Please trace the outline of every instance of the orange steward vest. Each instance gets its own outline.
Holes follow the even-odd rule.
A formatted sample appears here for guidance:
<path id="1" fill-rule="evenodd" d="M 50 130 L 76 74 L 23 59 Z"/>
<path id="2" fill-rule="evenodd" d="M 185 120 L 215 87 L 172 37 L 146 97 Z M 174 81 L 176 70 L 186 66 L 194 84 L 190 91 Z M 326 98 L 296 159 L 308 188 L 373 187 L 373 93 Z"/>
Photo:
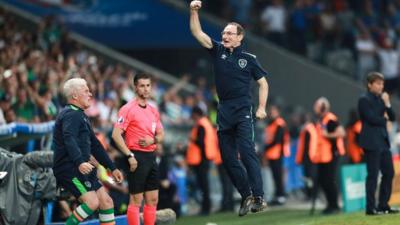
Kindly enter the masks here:
<path id="1" fill-rule="evenodd" d="M 221 154 L 219 148 L 218 148 L 216 152 L 216 154 L 214 160 L 215 165 L 221 165 L 223 161 L 222 160 Z"/>
<path id="2" fill-rule="evenodd" d="M 356 140 L 356 136 L 361 133 L 362 124 L 360 120 L 357 121 L 357 122 L 347 129 L 347 144 L 348 154 L 350 158 L 353 163 L 360 163 L 362 160 L 363 154 L 364 154 L 363 150 L 358 144 Z"/>
<path id="3" fill-rule="evenodd" d="M 333 157 L 332 147 L 331 140 L 328 139 L 323 136 L 323 131 L 327 126 L 329 121 L 337 121 L 337 116 L 330 112 L 328 112 L 316 126 L 318 134 L 318 141 L 317 152 L 314 159 L 316 164 L 317 163 L 328 163 L 332 161 Z M 344 143 L 343 138 L 336 138 L 336 144 L 339 155 L 344 155 L 345 153 Z"/>
<path id="4" fill-rule="evenodd" d="M 286 126 L 286 122 L 280 117 L 278 117 L 270 124 L 265 128 L 265 137 L 266 143 L 267 145 L 271 143 L 272 143 L 275 138 L 275 137 L 278 127 L 282 127 L 284 129 L 283 142 L 284 143 L 277 143 L 269 148 L 265 150 L 265 155 L 266 159 L 272 160 L 276 160 L 280 158 L 283 150 L 283 153 L 285 157 L 289 157 L 290 155 L 290 138 L 289 133 Z"/>
<path id="5" fill-rule="evenodd" d="M 187 164 L 193 166 L 201 164 L 202 159 L 201 148 L 194 142 L 197 138 L 198 131 L 198 127 L 201 126 L 205 129 L 205 138 L 204 136 L 205 152 L 206 158 L 209 160 L 214 160 L 217 153 L 219 151 L 218 146 L 218 141 L 216 131 L 215 129 L 207 117 L 203 117 L 198 120 L 197 124 L 192 128 L 186 156 Z"/>
<path id="6" fill-rule="evenodd" d="M 318 138 L 318 133 L 316 128 L 314 124 L 312 123 L 307 123 L 303 128 L 300 133 L 299 135 L 299 139 L 297 145 L 297 149 L 296 158 L 295 160 L 297 164 L 301 164 L 303 162 L 305 155 L 305 150 L 307 149 L 304 149 L 305 145 L 305 139 L 306 133 L 308 133 L 310 138 L 309 139 L 308 147 L 307 152 L 308 150 L 308 156 L 311 162 L 314 163 L 316 157 L 315 156 L 317 152 Z"/>

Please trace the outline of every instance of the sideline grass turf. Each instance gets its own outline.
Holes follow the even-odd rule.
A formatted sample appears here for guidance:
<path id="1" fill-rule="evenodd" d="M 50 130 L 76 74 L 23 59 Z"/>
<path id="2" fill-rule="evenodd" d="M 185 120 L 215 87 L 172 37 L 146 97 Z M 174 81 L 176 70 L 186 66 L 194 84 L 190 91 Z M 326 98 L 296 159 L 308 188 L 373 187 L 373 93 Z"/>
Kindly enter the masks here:
<path id="1" fill-rule="evenodd" d="M 213 214 L 209 216 L 199 216 L 183 217 L 178 219 L 175 225 L 400 225 L 400 214 L 394 215 L 366 216 L 364 212 L 348 213 L 342 213 L 328 216 L 322 215 L 317 211 L 314 216 L 309 216 L 309 211 L 295 210 L 270 210 L 268 211 L 254 214 L 250 213 L 244 217 L 240 217 L 235 213 L 225 213 Z"/>

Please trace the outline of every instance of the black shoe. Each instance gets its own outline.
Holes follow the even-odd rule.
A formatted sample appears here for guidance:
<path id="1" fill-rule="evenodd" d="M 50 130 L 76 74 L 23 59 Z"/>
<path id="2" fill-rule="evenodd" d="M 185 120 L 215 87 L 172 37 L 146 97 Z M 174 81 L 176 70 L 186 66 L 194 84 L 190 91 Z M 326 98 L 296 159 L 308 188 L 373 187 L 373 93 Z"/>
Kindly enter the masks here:
<path id="1" fill-rule="evenodd" d="M 326 215 L 330 215 L 339 213 L 340 211 L 340 209 L 339 208 L 335 208 L 329 207 L 325 209 L 322 211 L 322 214 Z"/>
<path id="2" fill-rule="evenodd" d="M 383 213 L 384 212 L 380 211 L 374 209 L 372 210 L 368 210 L 366 211 L 366 215 L 372 216 L 383 215 Z"/>
<path id="3" fill-rule="evenodd" d="M 281 206 L 285 204 L 286 202 L 286 197 L 282 196 L 280 196 L 269 202 L 268 201 L 268 206 Z"/>
<path id="4" fill-rule="evenodd" d="M 377 211 L 381 212 L 383 214 L 398 214 L 400 212 L 399 209 L 391 208 L 387 208 L 385 209 L 378 209 Z"/>
<path id="5" fill-rule="evenodd" d="M 253 206 L 252 206 L 251 210 L 253 213 L 263 211 L 267 206 L 266 202 L 265 201 L 263 198 L 264 197 L 259 196 L 257 197 L 255 197 L 253 202 Z"/>
<path id="6" fill-rule="evenodd" d="M 201 216 L 209 216 L 210 212 L 208 211 L 202 211 L 198 214 Z"/>
<path id="7" fill-rule="evenodd" d="M 230 212 L 231 212 L 235 210 L 231 207 L 223 207 L 218 210 L 219 213 Z"/>
<path id="8" fill-rule="evenodd" d="M 239 216 L 244 216 L 248 213 L 253 202 L 253 197 L 251 196 L 249 196 L 244 199 L 242 199 L 241 204 L 239 211 Z"/>

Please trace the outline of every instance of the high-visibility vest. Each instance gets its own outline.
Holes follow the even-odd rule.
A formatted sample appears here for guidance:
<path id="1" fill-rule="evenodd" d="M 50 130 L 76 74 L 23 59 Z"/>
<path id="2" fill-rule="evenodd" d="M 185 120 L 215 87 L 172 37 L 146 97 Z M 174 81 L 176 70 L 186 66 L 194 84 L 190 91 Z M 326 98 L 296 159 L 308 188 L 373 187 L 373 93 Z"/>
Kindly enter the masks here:
<path id="1" fill-rule="evenodd" d="M 361 133 L 362 123 L 359 119 L 358 121 L 347 129 L 347 146 L 348 154 L 350 158 L 353 163 L 359 163 L 363 160 L 362 159 L 364 153 L 363 150 L 358 144 L 356 140 L 356 136 Z"/>
<path id="2" fill-rule="evenodd" d="M 278 117 L 270 124 L 265 128 L 265 137 L 266 143 L 267 145 L 273 142 L 274 139 L 277 131 L 278 127 L 280 127 L 284 129 L 283 142 L 281 143 L 277 143 L 269 148 L 265 150 L 265 155 L 266 159 L 272 160 L 276 160 L 280 158 L 282 153 L 286 157 L 290 156 L 290 138 L 288 130 L 286 126 L 286 122 L 280 117 Z"/>
<path id="3" fill-rule="evenodd" d="M 298 141 L 297 145 L 297 149 L 296 158 L 295 160 L 297 164 L 301 164 L 304 160 L 304 157 L 306 157 L 305 151 L 307 151 L 308 155 L 309 158 L 312 163 L 314 163 L 316 157 L 315 156 L 317 152 L 318 138 L 318 133 L 316 128 L 314 124 L 312 123 L 307 123 L 300 132 Z M 309 138 L 308 149 L 304 149 L 305 145 L 305 137 L 307 133 L 309 134 Z"/>
<path id="4" fill-rule="evenodd" d="M 333 157 L 332 147 L 331 140 L 323 136 L 323 132 L 326 128 L 328 124 L 329 121 L 337 121 L 337 116 L 330 112 L 328 112 L 316 126 L 318 134 L 318 141 L 317 152 L 315 155 L 315 163 L 328 163 L 332 161 Z M 345 150 L 343 138 L 336 138 L 336 144 L 339 155 L 343 155 L 345 154 Z"/>
<path id="5" fill-rule="evenodd" d="M 218 148 L 216 152 L 214 160 L 213 160 L 215 165 L 221 165 L 223 161 L 222 162 L 222 158 L 219 148 Z"/>
<path id="6" fill-rule="evenodd" d="M 96 137 L 99 141 L 105 150 L 108 150 L 109 144 L 108 146 L 106 135 L 105 137 L 104 133 L 99 132 L 95 132 L 95 135 Z"/>
<path id="7" fill-rule="evenodd" d="M 203 117 L 198 120 L 196 125 L 192 128 L 186 156 L 187 163 L 194 166 L 200 164 L 202 160 L 202 156 L 200 147 L 194 142 L 197 138 L 198 130 L 199 126 L 203 127 L 205 131 L 204 143 L 205 147 L 205 155 L 208 160 L 214 160 L 218 150 L 218 141 L 216 131 L 215 129 L 207 117 Z"/>

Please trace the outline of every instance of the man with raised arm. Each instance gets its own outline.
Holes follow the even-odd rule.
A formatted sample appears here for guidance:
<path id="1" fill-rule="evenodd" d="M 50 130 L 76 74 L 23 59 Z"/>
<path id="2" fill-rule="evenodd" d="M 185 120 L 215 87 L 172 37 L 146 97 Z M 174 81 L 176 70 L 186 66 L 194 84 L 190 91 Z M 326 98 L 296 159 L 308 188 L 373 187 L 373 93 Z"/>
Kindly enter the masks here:
<path id="1" fill-rule="evenodd" d="M 263 187 L 259 160 L 255 151 L 254 136 L 254 113 L 252 105 L 251 86 L 251 79 L 256 80 L 259 86 L 259 100 L 257 109 L 255 115 L 256 119 L 266 119 L 266 104 L 268 96 L 268 84 L 266 78 L 267 72 L 263 69 L 254 55 L 247 52 L 242 48 L 241 43 L 244 37 L 244 29 L 240 24 L 233 22 L 228 23 L 222 32 L 222 41 L 218 42 L 210 38 L 201 28 L 199 17 L 199 11 L 202 6 L 202 1 L 195 0 L 190 3 L 190 28 L 193 35 L 202 46 L 206 48 L 212 57 L 214 66 L 215 76 L 215 81 L 219 102 L 217 120 L 219 144 L 223 162 L 233 183 L 241 195 L 242 199 L 239 211 L 239 216 L 243 216 L 247 214 L 250 209 L 254 212 L 262 211 L 266 206 L 263 196 Z M 239 156 L 242 163 L 242 165 L 239 160 Z"/>

